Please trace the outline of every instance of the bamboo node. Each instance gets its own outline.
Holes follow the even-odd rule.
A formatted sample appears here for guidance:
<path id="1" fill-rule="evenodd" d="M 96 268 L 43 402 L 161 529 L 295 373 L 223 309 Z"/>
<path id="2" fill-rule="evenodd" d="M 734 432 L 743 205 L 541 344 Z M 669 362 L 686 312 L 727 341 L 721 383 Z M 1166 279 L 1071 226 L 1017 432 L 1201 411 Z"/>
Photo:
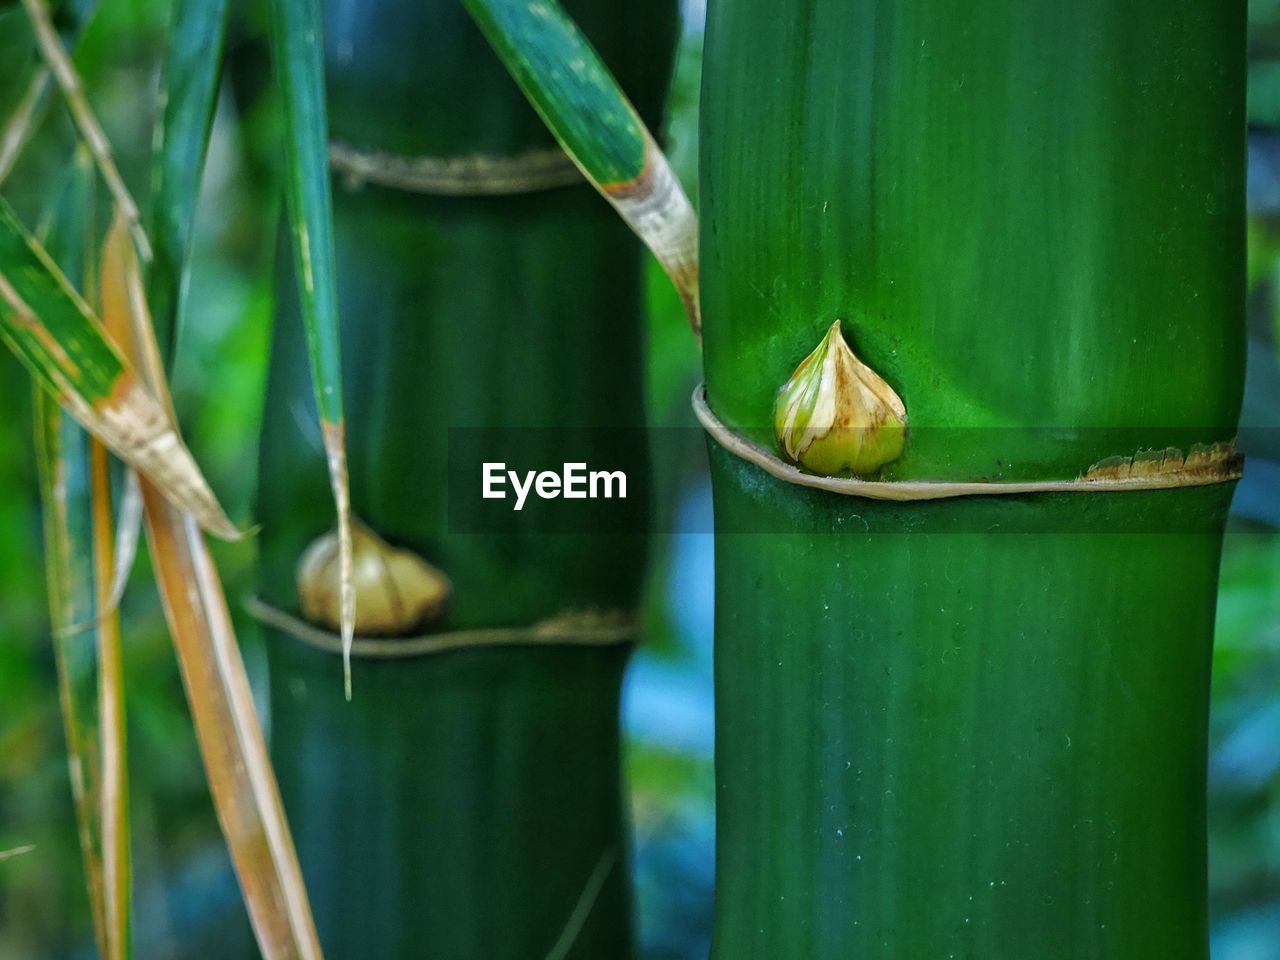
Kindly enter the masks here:
<path id="1" fill-rule="evenodd" d="M 1045 493 L 1094 493 L 1142 491 L 1204 486 L 1237 481 L 1243 474 L 1244 458 L 1231 443 L 1194 446 L 1186 456 L 1174 448 L 1136 453 L 1133 457 L 1115 457 L 1099 461 L 1074 479 L 1033 481 L 874 481 L 845 476 L 826 476 L 806 472 L 725 425 L 708 406 L 704 384 L 699 384 L 692 397 L 693 412 L 706 432 L 721 448 L 783 482 L 842 495 L 901 502 L 944 499 L 969 496 L 991 496 Z"/>
<path id="2" fill-rule="evenodd" d="M 353 192 L 368 184 L 408 192 L 446 196 L 493 196 L 526 194 L 584 182 L 581 174 L 568 156 L 558 147 L 531 150 L 511 156 L 471 155 L 445 158 L 403 155 L 357 147 L 346 143 L 335 141 L 330 143 L 329 154 L 331 169 L 342 177 L 346 188 Z"/>
<path id="3" fill-rule="evenodd" d="M 469 649 L 537 646 L 600 647 L 630 645 L 639 638 L 639 619 L 635 613 L 621 610 L 566 610 L 529 626 L 460 630 L 398 638 L 355 636 L 350 655 L 356 659 L 396 659 L 432 655 Z M 256 597 L 250 597 L 245 604 L 247 612 L 260 622 L 324 652 L 336 655 L 342 654 L 342 641 L 339 635 L 277 608 Z"/>

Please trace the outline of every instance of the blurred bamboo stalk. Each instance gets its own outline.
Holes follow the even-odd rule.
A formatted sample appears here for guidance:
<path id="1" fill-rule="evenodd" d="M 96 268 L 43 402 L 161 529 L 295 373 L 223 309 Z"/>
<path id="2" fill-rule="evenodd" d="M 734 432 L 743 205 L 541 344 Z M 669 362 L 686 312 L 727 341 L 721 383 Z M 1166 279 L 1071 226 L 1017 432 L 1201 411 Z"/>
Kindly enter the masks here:
<path id="1" fill-rule="evenodd" d="M 638 484 L 648 465 L 634 431 L 643 425 L 642 250 L 604 202 L 583 181 L 568 187 L 545 159 L 554 144 L 459 3 L 379 1 L 324 6 L 330 132 L 345 173 L 335 188 L 334 210 L 353 510 L 388 550 L 406 551 L 445 575 L 452 591 L 436 620 L 402 623 L 398 635 L 527 630 L 527 640 L 396 658 L 354 647 L 354 701 L 344 704 L 331 641 L 320 648 L 276 626 L 269 629 L 273 755 L 329 958 L 433 956 L 439 960 L 629 957 L 632 944 L 618 714 L 620 684 L 630 645 L 617 641 L 619 622 L 633 622 L 645 561 L 640 515 L 632 532 L 600 533 L 584 512 L 584 532 L 549 536 L 524 514 L 493 535 L 450 532 L 445 459 L 452 430 L 520 433 L 548 460 L 620 459 Z M 261 600 L 287 615 L 301 616 L 297 569 L 304 552 L 332 530 L 317 434 L 299 430 L 297 411 L 314 417 L 295 282 L 283 271 L 261 449 Z M 674 51 L 675 3 L 615 5 L 579 0 L 572 10 L 651 124 L 659 115 Z M 602 624 L 597 643 L 540 641 L 532 625 L 565 616 Z M 584 445 L 566 439 L 569 427 L 586 428 Z"/>

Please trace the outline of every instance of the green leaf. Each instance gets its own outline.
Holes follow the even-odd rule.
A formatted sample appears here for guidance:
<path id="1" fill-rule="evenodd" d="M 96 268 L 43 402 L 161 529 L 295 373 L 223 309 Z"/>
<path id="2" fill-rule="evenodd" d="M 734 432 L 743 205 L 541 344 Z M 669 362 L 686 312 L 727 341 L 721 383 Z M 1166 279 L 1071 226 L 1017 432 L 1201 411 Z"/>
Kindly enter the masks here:
<path id="1" fill-rule="evenodd" d="M 350 649 L 354 632 L 354 591 L 352 585 L 352 544 L 342 396 L 340 339 L 328 153 L 328 136 L 322 50 L 322 22 L 317 0 L 271 0 L 271 26 L 275 70 L 284 116 L 287 203 L 317 408 L 319 412 L 337 514 L 340 550 L 342 629 L 346 691 L 350 698 Z"/>
<path id="2" fill-rule="evenodd" d="M 150 306 L 162 349 L 168 349 L 181 318 L 197 203 L 207 154 L 223 62 L 228 6 L 227 0 L 175 0 L 170 29 L 169 56 L 164 78 L 163 110 L 158 129 L 153 167 L 153 237 L 155 257 L 149 278 Z"/>
<path id="3" fill-rule="evenodd" d="M 679 291 L 695 332 L 700 330 L 696 218 L 690 202 L 664 155 L 603 61 L 556 0 L 462 0 L 465 5 L 535 109 L 578 167 L 657 257 Z"/>
<path id="4" fill-rule="evenodd" d="M 76 293 L 37 240 L 26 230 L 7 203 L 0 198 L 0 336 L 68 412 L 116 454 L 152 479 L 173 502 L 194 514 L 204 528 L 229 540 L 241 536 L 229 521 L 163 408 L 139 380 L 134 369 L 121 355 L 86 302 Z"/>

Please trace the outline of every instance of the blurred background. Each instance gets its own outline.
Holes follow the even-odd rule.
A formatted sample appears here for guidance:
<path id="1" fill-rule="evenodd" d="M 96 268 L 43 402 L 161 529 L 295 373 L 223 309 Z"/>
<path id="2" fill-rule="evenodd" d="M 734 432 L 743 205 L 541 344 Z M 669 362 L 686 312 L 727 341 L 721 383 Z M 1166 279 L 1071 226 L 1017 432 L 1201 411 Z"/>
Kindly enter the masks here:
<path id="1" fill-rule="evenodd" d="M 1213 960 L 1280 959 L 1280 431 L 1280 10 L 1280 0 L 1250 4 L 1250 331 L 1244 445 L 1251 461 L 1237 493 L 1222 571 L 1211 725 L 1210 809 Z M 699 447 L 681 462 L 661 460 L 659 533 L 646 603 L 647 640 L 632 661 L 624 702 L 640 935 L 644 960 L 704 960 L 709 946 L 714 872 L 712 640 L 712 557 L 709 486 Z M 0 851 L 33 843 L 35 852 L 0 862 L 0 958 L 91 958 L 93 938 L 81 873 L 46 614 L 28 375 L 5 350 L 0 353 L 0 663 Z M 173 383 L 186 435 L 236 522 L 250 526 L 258 428 L 271 316 L 270 281 L 277 216 L 274 110 L 240 116 L 226 95 L 219 108 L 200 213 L 189 321 L 182 333 Z M 249 942 L 248 927 L 211 807 L 175 664 L 144 557 L 124 605 L 135 865 L 136 955 L 167 960 L 230 955 L 230 943 Z M 168 6 L 164 0 L 105 0 L 76 57 L 130 181 L 146 177 Z M 698 378 L 698 358 L 676 296 L 655 265 L 650 267 L 649 405 L 653 425 L 693 427 L 687 399 Z M 690 192 L 696 191 L 697 115 L 704 2 L 689 0 L 665 142 Z M 28 219 L 64 161 L 71 132 L 55 110 L 44 134 L 29 150 L 5 194 Z M 253 544 L 214 546 L 232 601 L 252 592 Z M 254 621 L 240 615 L 238 625 L 250 671 L 261 680 L 265 662 Z M 0 90 L 0 106 L 7 110 L 14 93 Z"/>

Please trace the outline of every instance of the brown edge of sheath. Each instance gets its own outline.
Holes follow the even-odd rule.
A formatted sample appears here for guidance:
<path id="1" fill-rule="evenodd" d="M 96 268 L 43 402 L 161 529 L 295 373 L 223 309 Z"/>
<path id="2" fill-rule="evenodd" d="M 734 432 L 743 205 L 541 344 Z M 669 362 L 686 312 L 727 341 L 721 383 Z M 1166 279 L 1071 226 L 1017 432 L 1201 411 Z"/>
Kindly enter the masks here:
<path id="1" fill-rule="evenodd" d="M 706 400 L 705 384 L 698 384 L 692 396 L 693 412 L 706 432 L 726 451 L 756 466 L 782 482 L 848 496 L 899 502 L 963 497 L 1044 493 L 1075 493 L 1143 491 L 1206 486 L 1238 480 L 1242 475 L 1244 458 L 1230 443 L 1195 449 L 1185 457 L 1178 450 L 1157 451 L 1155 456 L 1117 457 L 1098 462 L 1074 480 L 1015 482 L 879 481 L 817 475 L 806 472 L 730 429 L 713 414 Z"/>
<path id="2" fill-rule="evenodd" d="M 619 611 L 568 611 L 527 627 L 463 630 L 401 638 L 356 637 L 351 648 L 351 657 L 366 659 L 392 659 L 424 656 L 468 649 L 525 646 L 579 646 L 583 647 L 625 645 L 635 641 L 639 634 L 639 622 L 635 615 Z M 324 652 L 340 655 L 343 649 L 341 636 L 315 626 L 256 597 L 245 600 L 246 611 L 256 619 Z"/>

